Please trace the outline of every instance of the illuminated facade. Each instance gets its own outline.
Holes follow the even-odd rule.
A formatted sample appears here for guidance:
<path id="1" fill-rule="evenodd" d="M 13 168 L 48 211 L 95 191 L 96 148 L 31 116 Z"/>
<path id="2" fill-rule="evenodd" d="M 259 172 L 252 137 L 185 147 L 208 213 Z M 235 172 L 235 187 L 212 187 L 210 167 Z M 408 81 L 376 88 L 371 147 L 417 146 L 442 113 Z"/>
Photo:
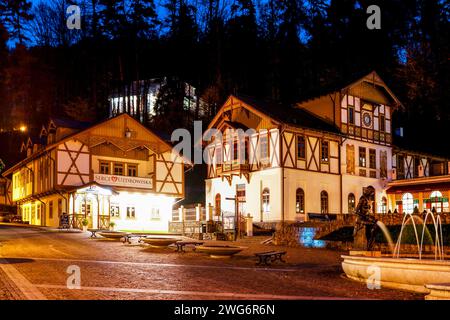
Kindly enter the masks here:
<path id="1" fill-rule="evenodd" d="M 10 176 L 12 180 L 12 199 L 17 204 L 23 220 L 35 225 L 58 227 L 62 213 L 69 213 L 71 226 L 81 228 L 83 219 L 88 220 L 88 228 L 107 228 L 112 220 L 119 230 L 167 231 L 174 201 L 184 197 L 184 159 L 173 151 L 172 147 L 127 114 L 122 114 L 101 123 L 84 129 L 63 122 L 53 121 L 41 131 L 41 140 L 46 140 L 46 145 L 37 145 L 30 142 L 23 146 L 27 151 L 27 158 L 15 165 L 5 172 L 5 176 Z"/>
<path id="2" fill-rule="evenodd" d="M 415 153 L 405 156 L 403 151 L 393 147 L 392 113 L 401 104 L 375 71 L 344 87 L 297 104 L 291 109 L 241 96 L 230 96 L 208 127 L 218 129 L 225 136 L 232 137 L 210 142 L 207 153 L 209 158 L 206 186 L 206 202 L 214 206 L 217 212 L 238 212 L 242 215 L 250 214 L 257 221 L 306 221 L 309 214 L 336 214 L 353 212 L 365 188 L 374 188 L 373 211 L 384 214 L 390 211 L 407 212 L 399 207 L 392 192 L 388 192 L 391 182 L 406 179 L 448 174 L 448 159 Z M 448 211 L 448 188 L 435 194 L 443 200 L 442 211 Z M 243 139 L 236 134 L 237 129 L 256 131 Z M 417 193 L 413 201 L 418 201 Z M 405 172 L 405 167 L 412 171 Z"/>

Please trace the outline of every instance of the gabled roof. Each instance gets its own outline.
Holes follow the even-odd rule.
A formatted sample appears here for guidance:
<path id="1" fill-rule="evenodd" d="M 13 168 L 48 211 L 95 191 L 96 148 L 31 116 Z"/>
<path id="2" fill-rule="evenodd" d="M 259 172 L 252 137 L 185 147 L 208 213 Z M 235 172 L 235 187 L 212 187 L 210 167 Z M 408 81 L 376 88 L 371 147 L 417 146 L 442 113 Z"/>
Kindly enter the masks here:
<path id="1" fill-rule="evenodd" d="M 382 79 L 376 71 L 372 71 L 368 73 L 367 72 L 354 74 L 351 77 L 338 79 L 324 86 L 320 86 L 308 96 L 300 102 L 298 104 L 300 105 L 308 101 L 332 94 L 336 92 L 340 92 L 344 93 L 353 87 L 365 83 L 376 87 L 381 89 L 385 91 L 385 92 L 394 103 L 394 107 L 397 106 L 403 106 L 399 99 L 395 95 Z"/>
<path id="2" fill-rule="evenodd" d="M 262 101 L 246 96 L 239 95 L 237 98 L 242 101 L 258 109 L 262 112 L 279 121 L 289 125 L 297 127 L 314 129 L 334 133 L 340 133 L 339 129 L 331 123 L 303 109 L 296 108 L 269 101 Z"/>
<path id="3" fill-rule="evenodd" d="M 339 129 L 331 123 L 303 109 L 295 108 L 294 107 L 267 100 L 259 100 L 249 96 L 243 95 L 231 95 L 230 98 L 236 99 L 244 103 L 245 107 L 252 108 L 259 113 L 263 114 L 281 124 L 284 124 L 300 128 L 305 128 L 322 131 L 325 131 L 336 134 L 340 133 Z M 226 106 L 226 102 L 218 113 L 219 115 L 222 109 Z M 211 122 L 210 127 L 214 125 L 215 119 Z M 237 124 L 229 122 L 236 128 Z"/>
<path id="4" fill-rule="evenodd" d="M 151 130 L 143 125 L 138 121 L 126 113 L 123 113 L 111 118 L 110 118 L 84 129 L 71 134 L 68 136 L 51 144 L 46 146 L 42 150 L 35 153 L 31 156 L 17 163 L 6 171 L 4 175 L 10 174 L 18 167 L 25 164 L 41 155 L 46 152 L 53 149 L 62 143 L 69 140 L 79 138 L 84 133 L 90 130 L 94 129 L 107 123 L 114 120 L 125 117 L 128 120 L 134 121 L 135 124 L 140 127 L 147 132 L 165 147 L 161 152 L 165 152 L 173 149 L 172 145 L 161 138 L 157 135 Z M 192 165 L 192 163 L 186 158 L 179 154 L 178 155 L 183 161 L 186 165 Z M 140 144 L 134 146 L 139 148 Z"/>

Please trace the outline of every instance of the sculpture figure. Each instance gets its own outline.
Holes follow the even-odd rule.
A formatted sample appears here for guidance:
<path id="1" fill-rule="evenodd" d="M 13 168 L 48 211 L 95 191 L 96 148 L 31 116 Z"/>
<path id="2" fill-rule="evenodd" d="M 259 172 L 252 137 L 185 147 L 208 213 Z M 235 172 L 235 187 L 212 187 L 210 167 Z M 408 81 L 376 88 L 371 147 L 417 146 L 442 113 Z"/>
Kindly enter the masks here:
<path id="1" fill-rule="evenodd" d="M 374 196 L 374 190 L 371 188 L 366 188 L 363 193 L 359 200 L 358 204 L 355 210 L 356 218 L 355 226 L 353 233 L 354 243 L 354 247 L 359 249 L 372 250 L 373 245 L 375 241 L 376 233 L 378 227 L 377 223 L 377 219 L 372 215 L 370 213 L 371 206 L 370 201 Z"/>

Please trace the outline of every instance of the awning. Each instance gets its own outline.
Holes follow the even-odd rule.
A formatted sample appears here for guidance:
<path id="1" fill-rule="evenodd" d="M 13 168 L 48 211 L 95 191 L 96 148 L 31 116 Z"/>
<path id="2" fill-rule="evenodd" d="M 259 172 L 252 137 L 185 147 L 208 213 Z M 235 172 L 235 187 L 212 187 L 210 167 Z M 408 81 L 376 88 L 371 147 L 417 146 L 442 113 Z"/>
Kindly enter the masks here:
<path id="1" fill-rule="evenodd" d="M 450 190 L 450 182 L 445 182 L 433 183 L 429 182 L 431 183 L 417 184 L 413 184 L 397 185 L 389 187 L 388 188 L 386 192 L 389 194 L 401 193 L 410 192 L 420 192 L 445 191 Z"/>

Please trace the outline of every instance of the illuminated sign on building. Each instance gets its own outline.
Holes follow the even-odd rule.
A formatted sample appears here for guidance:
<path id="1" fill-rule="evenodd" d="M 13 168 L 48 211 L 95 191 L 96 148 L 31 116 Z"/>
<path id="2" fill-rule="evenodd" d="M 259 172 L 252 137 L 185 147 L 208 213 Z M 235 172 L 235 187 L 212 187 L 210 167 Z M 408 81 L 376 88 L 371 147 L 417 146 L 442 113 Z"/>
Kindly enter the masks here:
<path id="1" fill-rule="evenodd" d="M 133 177 L 127 176 L 108 175 L 102 174 L 94 174 L 94 180 L 100 184 L 114 186 L 131 187 L 136 188 L 153 189 L 153 180 L 148 178 Z"/>

